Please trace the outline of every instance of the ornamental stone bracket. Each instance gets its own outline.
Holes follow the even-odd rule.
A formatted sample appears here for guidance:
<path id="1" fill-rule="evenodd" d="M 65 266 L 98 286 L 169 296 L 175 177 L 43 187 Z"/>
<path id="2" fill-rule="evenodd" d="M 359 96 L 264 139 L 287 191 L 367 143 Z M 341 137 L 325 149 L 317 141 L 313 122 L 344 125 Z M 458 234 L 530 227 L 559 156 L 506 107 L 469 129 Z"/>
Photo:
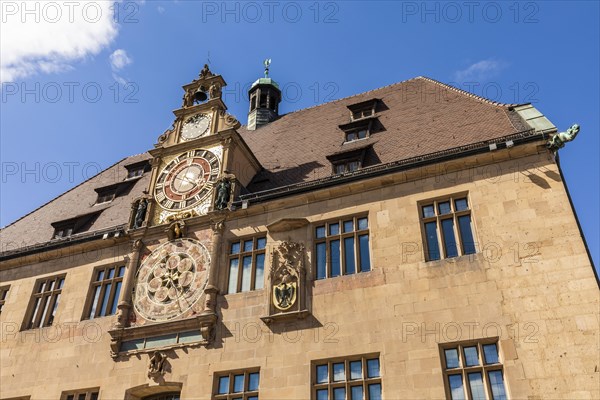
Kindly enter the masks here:
<path id="1" fill-rule="evenodd" d="M 307 291 L 305 261 L 306 254 L 304 245 L 300 243 L 289 241 L 284 241 L 273 251 L 268 286 L 268 315 L 260 318 L 268 325 L 281 320 L 298 319 L 304 319 L 311 313 L 307 308 Z"/>
<path id="2" fill-rule="evenodd" d="M 123 356 L 129 356 L 135 354 L 153 354 L 157 351 L 179 348 L 201 346 L 205 347 L 211 344 L 215 338 L 215 328 L 217 320 L 217 315 L 213 313 L 203 313 L 194 317 L 181 320 L 124 328 L 115 328 L 108 331 L 111 338 L 110 349 L 111 357 L 115 360 Z M 124 342 L 184 332 L 194 332 L 192 331 L 200 332 L 200 340 L 182 343 L 176 343 L 156 348 L 144 348 L 133 350 L 122 350 L 122 346 Z"/>

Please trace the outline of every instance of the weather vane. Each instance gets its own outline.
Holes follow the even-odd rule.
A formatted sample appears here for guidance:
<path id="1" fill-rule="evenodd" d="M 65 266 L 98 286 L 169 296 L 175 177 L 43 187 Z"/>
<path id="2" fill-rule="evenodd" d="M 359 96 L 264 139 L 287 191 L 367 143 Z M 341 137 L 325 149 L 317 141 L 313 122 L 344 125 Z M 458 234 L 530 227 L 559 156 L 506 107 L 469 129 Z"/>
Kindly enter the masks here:
<path id="1" fill-rule="evenodd" d="M 265 69 L 264 74 L 265 74 L 265 78 L 268 78 L 269 70 L 269 68 L 271 64 L 271 59 L 265 59 L 264 62 Z"/>

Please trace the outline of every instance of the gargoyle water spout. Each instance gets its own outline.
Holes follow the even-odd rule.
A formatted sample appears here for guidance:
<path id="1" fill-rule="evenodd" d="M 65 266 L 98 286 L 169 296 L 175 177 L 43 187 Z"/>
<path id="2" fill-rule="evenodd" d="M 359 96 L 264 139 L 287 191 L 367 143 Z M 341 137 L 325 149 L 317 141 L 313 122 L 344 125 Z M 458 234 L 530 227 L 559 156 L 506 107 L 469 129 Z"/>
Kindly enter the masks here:
<path id="1" fill-rule="evenodd" d="M 569 142 L 575 139 L 580 130 L 580 126 L 577 124 L 575 124 L 568 128 L 566 132 L 560 132 L 554 135 L 547 143 L 547 148 L 554 151 L 564 147 L 566 142 Z"/>

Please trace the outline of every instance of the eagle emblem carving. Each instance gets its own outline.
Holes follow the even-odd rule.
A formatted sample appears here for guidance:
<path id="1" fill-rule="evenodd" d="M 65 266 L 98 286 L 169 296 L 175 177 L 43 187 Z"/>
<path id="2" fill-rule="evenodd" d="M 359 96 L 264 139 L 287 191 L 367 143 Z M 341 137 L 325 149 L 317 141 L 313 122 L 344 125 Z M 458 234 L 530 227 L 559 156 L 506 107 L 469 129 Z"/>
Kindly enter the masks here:
<path id="1" fill-rule="evenodd" d="M 294 305 L 296 300 L 297 286 L 297 282 L 283 282 L 283 281 L 277 285 L 273 286 L 273 303 L 277 309 L 284 311 L 289 309 Z"/>

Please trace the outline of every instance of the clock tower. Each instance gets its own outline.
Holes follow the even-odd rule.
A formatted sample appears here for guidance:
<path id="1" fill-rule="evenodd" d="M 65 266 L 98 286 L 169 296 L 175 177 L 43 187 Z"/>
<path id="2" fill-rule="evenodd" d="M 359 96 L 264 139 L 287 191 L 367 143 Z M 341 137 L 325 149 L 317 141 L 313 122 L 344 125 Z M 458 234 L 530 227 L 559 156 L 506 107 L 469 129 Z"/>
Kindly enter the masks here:
<path id="1" fill-rule="evenodd" d="M 215 307 L 218 290 L 216 285 L 222 237 L 233 200 L 262 167 L 237 131 L 241 124 L 229 114 L 221 96 L 225 81 L 220 75 L 214 74 L 206 64 L 197 78 L 183 87 L 184 94 L 181 108 L 174 110 L 175 119 L 171 128 L 162 134 L 152 150 L 152 173 L 149 186 L 142 197 L 135 199 L 132 205 L 128 232 L 135 244 L 129 259 L 128 274 L 122 286 L 127 296 L 119 303 L 118 323 L 111 332 L 113 353 L 135 341 L 158 334 L 174 334 L 183 330 L 197 332 L 199 344 L 211 343 L 217 318 Z"/>
<path id="2" fill-rule="evenodd" d="M 232 200 L 244 185 L 247 185 L 254 175 L 260 169 L 260 165 L 236 131 L 241 125 L 237 119 L 228 113 L 221 96 L 223 87 L 227 86 L 222 76 L 211 72 L 206 64 L 197 78 L 183 87 L 184 92 L 182 107 L 174 111 L 175 120 L 171 128 L 159 136 L 157 144 L 150 154 L 154 156 L 152 182 L 148 190 L 146 227 L 168 224 L 174 221 L 203 216 L 207 216 L 210 212 L 229 208 Z"/>

